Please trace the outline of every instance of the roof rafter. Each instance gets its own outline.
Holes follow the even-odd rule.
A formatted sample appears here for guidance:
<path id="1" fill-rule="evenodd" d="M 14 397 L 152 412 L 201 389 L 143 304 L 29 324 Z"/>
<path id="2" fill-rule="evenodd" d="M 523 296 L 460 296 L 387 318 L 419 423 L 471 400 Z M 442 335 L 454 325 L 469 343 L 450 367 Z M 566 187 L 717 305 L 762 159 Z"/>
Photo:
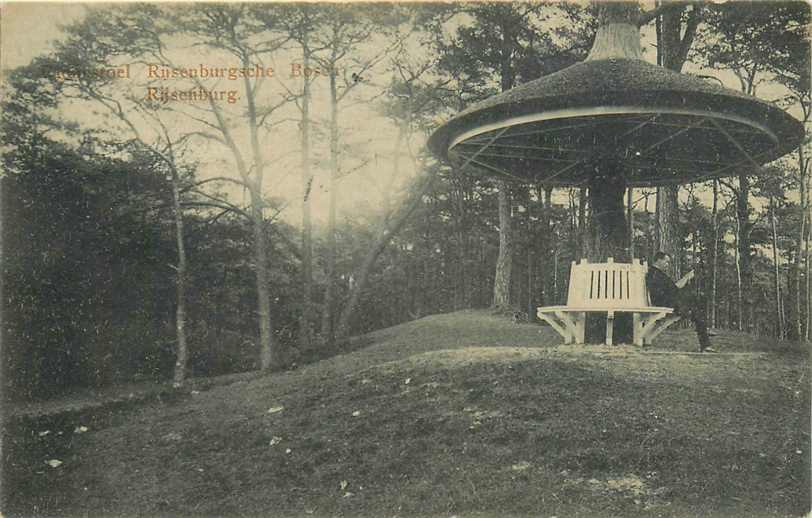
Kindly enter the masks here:
<path id="1" fill-rule="evenodd" d="M 652 150 L 668 141 L 673 139 L 679 135 L 691 130 L 691 129 L 699 127 L 707 121 L 707 118 L 700 118 L 690 125 L 681 129 L 662 139 L 656 142 L 643 150 L 638 151 L 641 155 L 647 153 Z"/>

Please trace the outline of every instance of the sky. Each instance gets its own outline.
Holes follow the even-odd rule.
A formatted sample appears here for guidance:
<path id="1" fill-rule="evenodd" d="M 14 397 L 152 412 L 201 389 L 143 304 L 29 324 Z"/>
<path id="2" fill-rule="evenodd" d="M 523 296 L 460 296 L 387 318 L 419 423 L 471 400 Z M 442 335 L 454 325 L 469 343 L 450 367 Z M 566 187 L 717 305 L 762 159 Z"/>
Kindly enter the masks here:
<path id="1" fill-rule="evenodd" d="M 80 18 L 86 12 L 86 4 L 65 1 L 50 3 L 28 2 L 0 2 L 0 67 L 3 71 L 28 64 L 34 57 L 52 49 L 52 40 L 58 38 L 61 25 Z"/>
<path id="2" fill-rule="evenodd" d="M 338 193 L 340 214 L 350 215 L 359 206 L 377 207 L 382 200 L 381 191 L 392 174 L 392 154 L 396 133 L 395 126 L 378 113 L 364 100 L 373 94 L 374 88 L 360 89 L 355 105 L 342 111 L 342 127 L 350 145 L 365 157 L 366 165 L 359 167 L 360 160 L 349 156 L 343 165 L 348 169 L 359 168 L 341 180 Z M 5 71 L 29 63 L 32 58 L 50 50 L 52 41 L 61 37 L 61 25 L 80 19 L 92 4 L 70 3 L 28 3 L 13 2 L 2 4 L 0 25 L 0 70 Z M 301 195 L 301 180 L 298 173 L 298 129 L 293 123 L 283 124 L 274 133 L 267 136 L 267 149 L 273 163 L 265 182 L 265 194 L 289 200 L 281 216 L 294 225 L 301 219 L 298 200 Z M 199 143 L 194 155 L 205 158 L 198 171 L 201 178 L 216 176 L 236 176 L 229 151 L 210 143 Z M 327 186 L 326 161 L 322 161 L 312 192 L 314 220 L 324 222 L 327 216 Z M 330 110 L 326 102 L 326 78 L 318 78 L 313 83 L 315 98 L 320 99 L 312 108 L 317 117 L 326 117 Z M 271 95 L 283 95 L 286 90 L 298 91 L 301 82 L 278 72 L 270 89 Z M 178 56 L 178 63 L 191 66 L 198 62 L 232 64 L 220 57 L 196 55 L 192 49 Z M 286 72 L 297 60 L 295 54 L 280 53 L 272 64 L 276 70 Z M 647 60 L 654 61 L 652 27 L 643 29 L 642 42 Z M 65 113 L 79 120 L 90 120 L 86 107 L 74 106 L 65 109 Z M 315 152 L 326 158 L 326 136 L 314 135 Z M 242 201 L 244 194 L 239 188 L 226 188 L 232 200 Z M 382 85 L 388 83 L 388 76 L 384 73 L 379 77 L 371 77 L 369 83 Z M 403 185 L 417 172 L 411 168 L 394 185 Z M 738 82 L 731 76 L 718 75 L 729 86 L 735 88 Z M 780 92 L 760 91 L 764 98 L 778 97 Z M 294 120 L 299 115 L 291 109 L 281 116 Z M 177 121 L 175 129 L 180 133 L 188 129 L 182 121 Z M 144 88 L 144 72 L 137 73 L 141 80 L 137 87 Z M 422 139 L 416 138 L 415 147 L 422 145 Z M 410 161 L 401 156 L 402 167 Z"/>
<path id="3" fill-rule="evenodd" d="M 339 187 L 339 220 L 342 214 L 350 215 L 359 207 L 378 208 L 382 199 L 382 190 L 388 183 L 388 177 L 392 175 L 390 154 L 395 138 L 395 127 L 361 102 L 341 114 L 344 134 L 349 135 L 349 143 L 364 154 L 367 165 L 341 180 Z M 89 8 L 104 4 L 96 3 L 42 3 L 12 2 L 3 5 L 0 38 L 0 70 L 4 71 L 27 64 L 36 56 L 47 52 L 53 48 L 53 41 L 62 37 L 62 26 L 82 18 Z M 302 182 L 299 177 L 297 151 L 299 147 L 298 131 L 292 124 L 281 126 L 276 133 L 267 137 L 267 149 L 270 159 L 275 161 L 266 173 L 263 190 L 268 197 L 284 197 L 287 201 L 280 217 L 293 225 L 301 222 L 301 206 L 298 202 L 301 195 Z M 198 175 L 200 179 L 218 176 L 238 176 L 234 170 L 232 156 L 226 148 L 199 143 L 201 150 L 196 157 L 205 156 L 205 161 L 199 165 Z M 311 191 L 313 218 L 317 224 L 325 222 L 328 216 L 328 174 L 326 170 L 326 160 L 322 160 L 321 171 L 315 171 L 316 178 Z M 277 85 L 273 86 L 274 94 L 281 95 L 287 89 L 298 91 L 301 82 L 284 76 L 297 57 L 282 54 L 272 63 L 277 72 Z M 330 112 L 324 101 L 326 97 L 326 79 L 313 81 L 314 105 L 310 113 L 324 117 Z M 187 55 L 178 58 L 178 64 L 192 66 L 199 62 L 212 65 L 218 62 L 224 66 L 234 65 L 230 60 L 220 61 L 212 56 L 194 57 Z M 222 192 L 226 192 L 230 200 L 240 203 L 248 202 L 245 190 L 231 184 L 222 184 L 217 187 Z M 91 122 L 85 106 L 64 109 L 65 114 L 81 121 Z M 314 151 L 323 157 L 326 153 L 323 140 L 315 136 Z M 408 178 L 416 173 L 412 170 L 405 173 L 400 181 L 394 182 L 396 187 L 403 186 Z M 360 162 L 349 157 L 344 165 L 348 168 L 356 168 Z M 408 161 L 401 159 L 401 169 L 408 169 Z M 289 110 L 287 116 L 291 118 L 300 117 Z M 414 146 L 422 145 L 419 137 Z M 178 132 L 184 129 L 179 121 Z M 242 141 L 247 144 L 247 134 Z"/>

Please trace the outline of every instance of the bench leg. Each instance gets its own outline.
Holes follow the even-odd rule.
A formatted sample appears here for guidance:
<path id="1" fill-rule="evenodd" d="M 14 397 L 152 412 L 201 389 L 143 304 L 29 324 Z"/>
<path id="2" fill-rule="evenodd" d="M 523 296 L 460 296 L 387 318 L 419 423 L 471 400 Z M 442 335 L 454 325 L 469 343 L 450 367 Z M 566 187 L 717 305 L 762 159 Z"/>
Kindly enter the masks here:
<path id="1" fill-rule="evenodd" d="M 585 344 L 585 332 L 586 312 L 555 311 L 554 313 L 544 312 L 538 312 L 537 316 L 548 323 L 563 339 L 565 344 Z M 640 346 L 650 344 L 658 335 L 674 323 L 681 319 L 676 316 L 671 316 L 667 313 L 656 313 L 652 314 L 640 313 L 633 313 L 633 344 Z M 613 342 L 614 311 L 608 311 L 607 315 L 605 344 L 612 346 Z"/>
<path id="2" fill-rule="evenodd" d="M 554 315 L 539 312 L 538 316 L 549 323 L 564 339 L 564 344 L 570 344 L 574 342 L 580 344 L 584 343 L 585 329 L 585 312 L 575 312 L 555 311 Z"/>
<path id="3" fill-rule="evenodd" d="M 661 320 L 659 319 L 650 326 L 646 333 L 645 339 L 649 344 L 661 333 L 671 325 L 682 319 L 678 316 L 671 315 Z"/>
<path id="4" fill-rule="evenodd" d="M 575 338 L 575 342 L 578 344 L 585 344 L 585 330 L 586 312 L 580 312 L 575 314 L 576 319 Z"/>
<path id="5" fill-rule="evenodd" d="M 585 344 L 585 330 L 586 312 L 574 312 L 570 313 L 561 311 L 556 311 L 554 317 L 549 314 L 538 313 L 538 316 L 548 322 L 564 339 L 565 344 Z"/>
<path id="6" fill-rule="evenodd" d="M 613 333 L 614 315 L 614 311 L 608 311 L 607 315 L 606 328 L 606 345 L 613 346 Z"/>
<path id="7" fill-rule="evenodd" d="M 646 315 L 634 314 L 635 323 L 634 328 L 634 344 L 642 346 L 649 344 L 662 332 L 671 325 L 681 319 L 677 316 L 669 316 L 666 312 Z"/>
<path id="8" fill-rule="evenodd" d="M 567 344 L 571 343 L 572 339 L 572 332 L 567 326 L 565 322 L 562 322 L 558 314 L 553 315 L 548 313 L 537 312 L 537 316 L 548 323 L 564 339 L 564 343 Z"/>
<path id="9" fill-rule="evenodd" d="M 559 311 L 554 314 L 561 320 L 568 332 L 568 339 L 565 339 L 565 344 L 578 343 L 582 343 L 582 339 L 578 340 L 580 335 L 579 330 L 583 326 L 579 321 L 579 313 L 571 314 Z"/>
<path id="10" fill-rule="evenodd" d="M 649 334 L 654 328 L 657 321 L 666 316 L 666 313 L 655 313 L 653 314 L 638 314 L 638 321 L 639 327 L 635 326 L 634 332 L 635 334 L 634 339 L 635 343 L 642 346 L 650 344 L 650 339 Z"/>

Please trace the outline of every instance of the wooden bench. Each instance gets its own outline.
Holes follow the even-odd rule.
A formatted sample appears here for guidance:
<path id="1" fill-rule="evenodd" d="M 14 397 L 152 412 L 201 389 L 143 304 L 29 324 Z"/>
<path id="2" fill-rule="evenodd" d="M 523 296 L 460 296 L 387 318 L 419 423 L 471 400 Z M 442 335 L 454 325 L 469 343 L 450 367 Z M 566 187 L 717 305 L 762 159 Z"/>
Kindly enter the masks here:
<path id="1" fill-rule="evenodd" d="M 650 344 L 653 339 L 680 318 L 673 315 L 673 308 L 651 306 L 645 280 L 648 265 L 635 258 L 632 263 L 615 263 L 611 257 L 605 263 L 589 263 L 585 258 L 579 263 L 572 262 L 567 302 L 567 306 L 553 306 L 538 308 L 537 316 L 549 323 L 564 339 L 565 344 L 575 343 L 584 344 L 586 313 L 593 312 L 607 313 L 606 334 L 606 345 L 612 345 L 614 316 L 618 312 L 633 313 L 633 343 L 640 346 Z"/>

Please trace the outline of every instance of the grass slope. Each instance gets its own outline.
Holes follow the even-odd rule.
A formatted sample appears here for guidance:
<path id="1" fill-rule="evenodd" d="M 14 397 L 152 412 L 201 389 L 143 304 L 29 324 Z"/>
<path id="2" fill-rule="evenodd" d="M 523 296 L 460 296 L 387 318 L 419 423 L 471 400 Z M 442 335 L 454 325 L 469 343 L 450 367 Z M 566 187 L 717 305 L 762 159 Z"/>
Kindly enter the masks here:
<path id="1" fill-rule="evenodd" d="M 468 311 L 430 317 L 370 334 L 374 345 L 287 373 L 271 375 L 103 416 L 77 416 L 39 425 L 64 432 L 39 437 L 40 429 L 17 430 L 41 445 L 14 466 L 16 495 L 6 494 L 6 515 L 113 516 L 475 516 L 798 516 L 810 511 L 809 449 L 810 401 L 807 355 L 797 352 L 764 352 L 775 346 L 726 334 L 718 337 L 724 351 L 736 352 L 737 343 L 748 353 L 707 355 L 671 353 L 692 347 L 684 330 L 666 336 L 663 351 L 642 351 L 630 347 L 564 346 L 549 328 L 516 323 L 482 312 Z M 74 426 L 91 422 L 90 431 L 74 435 Z M 53 457 L 65 463 L 54 469 L 43 463 Z"/>

